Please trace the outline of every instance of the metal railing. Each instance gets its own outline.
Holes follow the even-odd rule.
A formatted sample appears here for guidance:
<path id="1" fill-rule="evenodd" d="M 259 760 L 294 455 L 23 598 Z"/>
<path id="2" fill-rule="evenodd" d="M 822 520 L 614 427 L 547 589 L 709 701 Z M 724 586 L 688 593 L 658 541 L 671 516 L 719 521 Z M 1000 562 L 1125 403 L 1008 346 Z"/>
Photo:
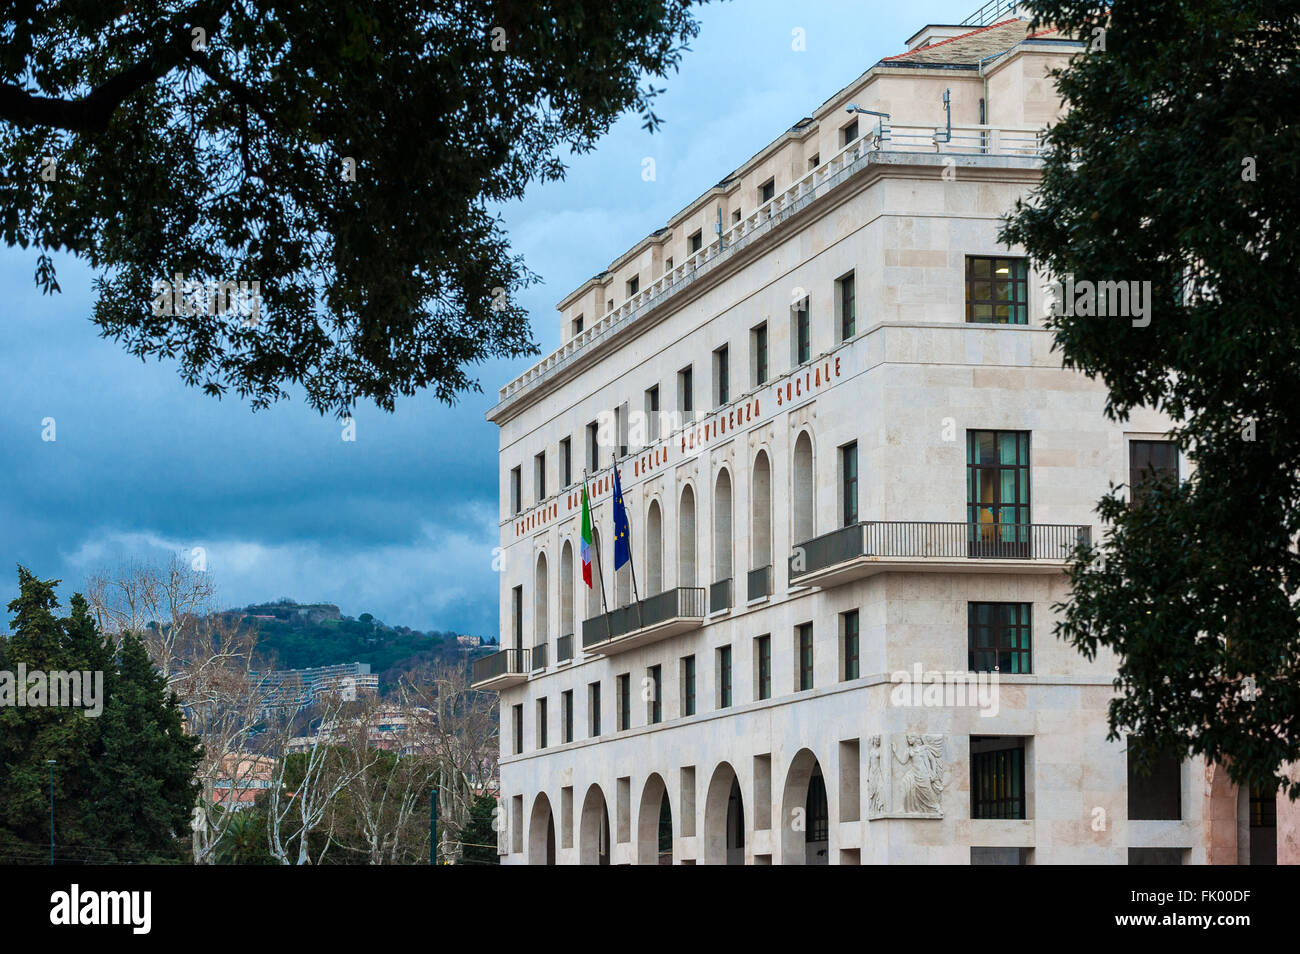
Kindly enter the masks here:
<path id="1" fill-rule="evenodd" d="M 548 665 L 548 654 L 549 645 L 546 643 L 536 644 L 532 649 L 531 664 L 532 670 L 538 670 L 545 669 Z"/>
<path id="2" fill-rule="evenodd" d="M 945 141 L 947 125 L 895 126 L 884 122 L 869 130 L 725 230 L 717 240 L 709 242 L 627 300 L 604 315 L 499 390 L 498 406 L 553 377 L 576 359 L 579 353 L 623 330 L 712 271 L 723 262 L 849 178 L 884 152 L 958 153 L 1031 157 L 1041 155 L 1043 135 L 1038 127 L 953 126 L 951 141 Z"/>
<path id="3" fill-rule="evenodd" d="M 472 667 L 472 682 L 477 683 L 505 675 L 526 675 L 529 671 L 529 651 L 525 649 L 505 649 L 473 661 Z"/>
<path id="4" fill-rule="evenodd" d="M 765 596 L 769 596 L 772 592 L 772 566 L 769 565 L 749 571 L 747 582 L 747 599 L 751 601 Z"/>
<path id="5" fill-rule="evenodd" d="M 983 27 L 1009 17 L 1016 14 L 1017 8 L 1024 0 L 989 0 L 973 13 L 960 23 L 964 26 Z"/>
<path id="6" fill-rule="evenodd" d="M 709 589 L 709 602 L 708 607 L 710 612 L 717 612 L 721 610 L 731 608 L 733 604 L 733 592 L 732 579 L 729 578 L 712 583 Z"/>
<path id="7" fill-rule="evenodd" d="M 573 658 L 573 652 L 574 634 L 567 634 L 557 638 L 557 662 L 561 662 L 569 660 Z"/>
<path id="8" fill-rule="evenodd" d="M 794 581 L 804 575 L 860 557 L 882 557 L 960 559 L 1004 559 L 1066 561 L 1077 544 L 1090 542 L 1090 527 L 1078 525 L 1023 524 L 911 521 L 864 521 L 803 542 L 795 547 L 790 558 L 790 579 Z"/>
<path id="9" fill-rule="evenodd" d="M 705 616 L 705 587 L 676 587 L 634 603 L 583 621 L 582 632 L 582 645 L 584 649 L 637 630 L 678 618 L 701 619 Z"/>

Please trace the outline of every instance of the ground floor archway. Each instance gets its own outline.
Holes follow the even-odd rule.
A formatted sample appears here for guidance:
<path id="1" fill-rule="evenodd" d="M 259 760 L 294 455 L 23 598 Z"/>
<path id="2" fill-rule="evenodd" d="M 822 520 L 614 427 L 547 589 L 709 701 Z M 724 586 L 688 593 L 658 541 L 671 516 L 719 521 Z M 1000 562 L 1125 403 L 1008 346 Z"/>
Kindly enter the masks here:
<path id="1" fill-rule="evenodd" d="M 802 749 L 796 754 L 787 773 L 782 800 L 781 829 L 781 864 L 829 864 L 829 808 L 825 782 L 820 763 L 810 749 Z"/>
<path id="2" fill-rule="evenodd" d="M 579 843 L 579 863 L 586 865 L 610 865 L 610 834 L 609 815 L 606 800 L 598 784 L 591 784 L 584 799 L 580 820 Z"/>

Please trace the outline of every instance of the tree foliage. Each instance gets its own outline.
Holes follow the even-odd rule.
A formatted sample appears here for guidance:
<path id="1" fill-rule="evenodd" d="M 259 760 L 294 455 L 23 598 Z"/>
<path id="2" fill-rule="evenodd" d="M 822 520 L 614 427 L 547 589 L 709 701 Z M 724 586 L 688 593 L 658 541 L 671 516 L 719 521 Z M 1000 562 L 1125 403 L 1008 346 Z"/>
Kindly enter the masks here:
<path id="1" fill-rule="evenodd" d="M 44 581 L 19 568 L 20 595 L 10 603 L 12 636 L 0 638 L 0 671 L 16 674 L 72 672 L 103 673 L 102 712 L 94 718 L 83 708 L 6 705 L 0 708 L 0 856 L 9 862 L 46 863 L 50 821 L 50 758 L 57 762 L 53 769 L 54 833 L 57 860 L 103 863 L 179 860 L 188 848 L 189 821 L 196 794 L 194 772 L 200 757 L 197 739 L 186 733 L 177 703 L 137 637 L 125 635 L 115 644 L 100 633 L 83 597 L 74 594 L 69 617 L 57 618 L 56 581 Z"/>
<path id="2" fill-rule="evenodd" d="M 491 357 L 535 352 L 516 293 L 536 278 L 512 251 L 490 204 L 520 198 L 529 182 L 559 179 L 564 171 L 561 150 L 586 151 L 629 108 L 655 129 L 653 78 L 671 73 L 698 27 L 689 0 L 298 0 L 136 0 L 130 3 L 24 1 L 9 5 L 11 19 L 0 32 L 0 238 L 38 252 L 36 280 L 47 293 L 59 289 L 50 252 L 66 249 L 100 271 L 93 321 L 135 356 L 177 360 L 184 381 L 217 396 L 232 389 L 257 407 L 277 400 L 299 383 L 316 410 L 342 412 L 364 399 L 391 411 L 396 397 L 430 386 L 444 402 L 474 386 L 466 367 Z M 178 276 L 192 282 L 259 282 L 261 303 L 256 318 L 237 310 L 171 313 L 155 284 Z"/>
<path id="3" fill-rule="evenodd" d="M 1106 382 L 1108 416 L 1123 421 L 1135 407 L 1160 408 L 1175 421 L 1174 436 L 1195 464 L 1180 485 L 1155 489 L 1134 507 L 1123 487 L 1113 488 L 1098 509 L 1108 528 L 1104 541 L 1079 551 L 1071 576 L 1073 592 L 1056 631 L 1090 658 L 1104 647 L 1119 654 L 1118 695 L 1109 709 L 1112 735 L 1135 734 L 1146 754 L 1175 748 L 1223 763 L 1237 783 L 1276 786 L 1284 763 L 1300 760 L 1300 620 L 1295 599 L 1300 582 L 1300 327 L 1294 313 L 1300 195 L 1300 137 L 1295 104 L 1299 96 L 1300 4 L 1290 0 L 1150 0 L 1110 3 L 1081 0 L 1035 0 L 1035 15 L 1089 44 L 1056 79 L 1070 111 L 1051 131 L 1043 179 L 1034 196 L 1017 207 L 1002 239 L 1025 246 L 1040 268 L 1059 280 L 1152 282 L 1153 306 L 1147 326 L 1125 319 L 1056 315 L 1048 319 L 1065 364 Z M 1286 782 L 1291 798 L 1300 795 L 1300 779 Z"/>

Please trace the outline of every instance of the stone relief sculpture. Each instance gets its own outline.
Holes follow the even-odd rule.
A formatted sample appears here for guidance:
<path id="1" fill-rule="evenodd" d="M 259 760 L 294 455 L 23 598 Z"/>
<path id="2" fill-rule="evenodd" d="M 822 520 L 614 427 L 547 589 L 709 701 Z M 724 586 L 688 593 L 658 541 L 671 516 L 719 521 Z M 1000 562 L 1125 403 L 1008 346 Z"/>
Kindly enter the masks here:
<path id="1" fill-rule="evenodd" d="M 932 814 L 942 814 L 941 801 L 943 765 L 943 737 L 939 735 L 921 735 L 909 733 L 906 737 L 906 744 L 902 755 L 891 741 L 891 749 L 896 760 L 906 766 L 903 782 L 903 811 L 907 813 Z"/>
<path id="2" fill-rule="evenodd" d="M 882 740 L 880 735 L 874 735 L 869 738 L 868 761 L 868 789 L 869 811 L 873 814 L 882 814 L 886 812 L 886 794 L 882 762 Z"/>

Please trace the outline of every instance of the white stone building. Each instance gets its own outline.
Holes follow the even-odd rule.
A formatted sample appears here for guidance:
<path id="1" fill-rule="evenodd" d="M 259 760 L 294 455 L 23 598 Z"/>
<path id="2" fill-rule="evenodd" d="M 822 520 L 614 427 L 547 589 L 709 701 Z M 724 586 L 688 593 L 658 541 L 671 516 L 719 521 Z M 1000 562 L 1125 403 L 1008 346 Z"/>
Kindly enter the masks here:
<path id="1" fill-rule="evenodd" d="M 1126 744 L 1105 739 L 1114 661 L 1087 661 L 1052 635 L 1053 604 L 1067 596 L 1064 555 L 1080 534 L 1099 534 L 1093 507 L 1111 482 L 1128 483 L 1131 468 L 1177 466 L 1156 414 L 1139 413 L 1123 426 L 1105 420 L 1103 386 L 1061 368 L 1043 324 L 1047 292 L 1021 252 L 998 244 L 999 220 L 1039 177 L 1040 133 L 1060 109 L 1048 72 L 1081 46 L 1052 32 L 1030 36 L 1027 22 L 997 3 L 992 22 L 924 27 L 901 54 L 879 62 L 559 303 L 563 345 L 505 388 L 488 417 L 500 426 L 501 652 L 476 662 L 475 683 L 501 692 L 502 861 L 510 863 L 1204 863 L 1209 826 L 1204 765 L 1174 762 L 1130 787 Z M 629 515 L 636 581 L 613 570 L 611 471 L 617 459 Z M 586 470 L 601 567 L 594 590 L 582 585 L 579 488 Z M 975 680 L 992 697 L 957 699 L 926 680 Z M 897 680 L 922 674 L 915 694 Z"/>

